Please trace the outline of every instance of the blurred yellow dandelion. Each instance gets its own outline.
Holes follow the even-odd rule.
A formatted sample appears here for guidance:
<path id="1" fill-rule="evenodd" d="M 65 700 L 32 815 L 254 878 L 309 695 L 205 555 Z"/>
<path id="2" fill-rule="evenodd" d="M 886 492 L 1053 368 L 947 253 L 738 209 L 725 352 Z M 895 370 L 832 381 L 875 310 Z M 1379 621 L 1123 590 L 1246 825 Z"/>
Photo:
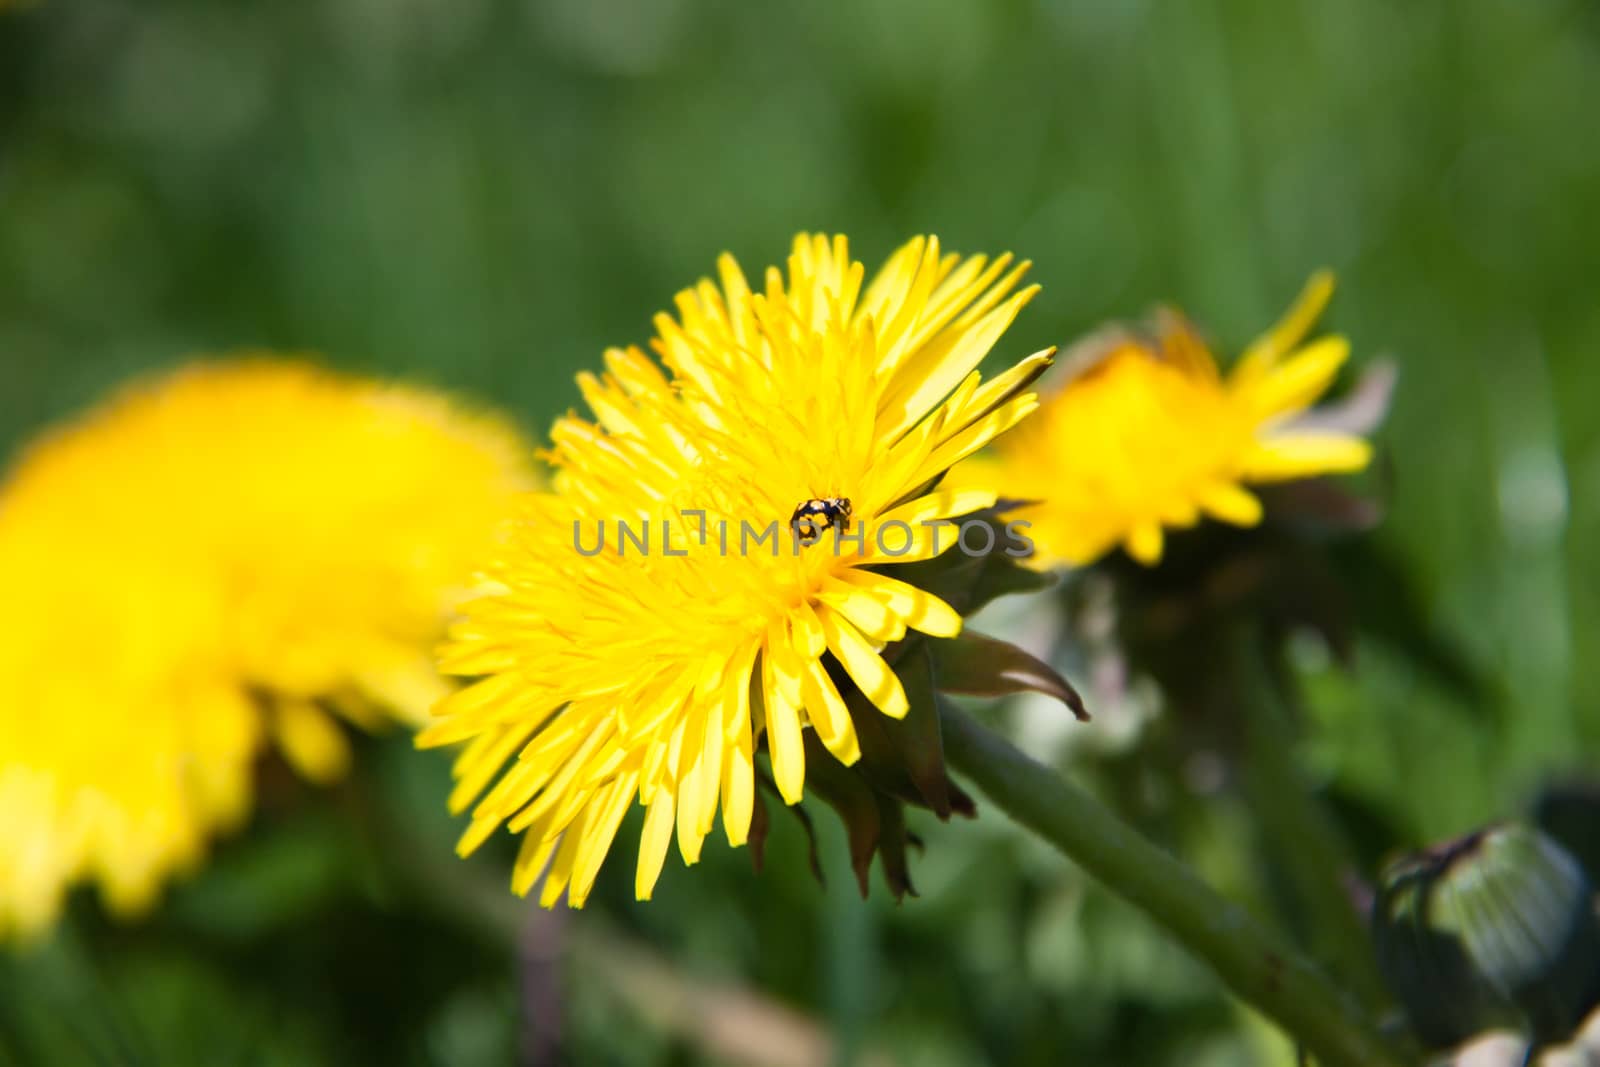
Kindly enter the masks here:
<path id="1" fill-rule="evenodd" d="M 701 281 L 655 321 L 660 366 L 638 349 L 608 351 L 605 375 L 579 377 L 594 422 L 569 414 L 552 431 L 555 492 L 532 497 L 496 577 L 504 588 L 468 605 L 442 656 L 445 671 L 481 679 L 446 699 L 420 743 L 471 742 L 458 760 L 454 810 L 476 805 L 460 851 L 471 851 L 502 824 L 524 835 L 512 887 L 525 894 L 545 872 L 541 902 L 581 906 L 634 798 L 647 808 L 634 888 L 649 898 L 674 835 L 685 863 L 695 863 L 720 807 L 726 837 L 736 847 L 748 839 L 756 786 L 755 752 L 764 735 L 776 788 L 789 804 L 801 799 L 806 776 L 803 731 L 811 727 L 833 758 L 852 764 L 860 749 L 838 682 L 855 686 L 886 716 L 905 716 L 908 696 L 880 650 L 912 629 L 937 636 L 958 633 L 962 620 L 947 604 L 877 568 L 931 557 L 955 541 L 928 523 L 986 507 L 993 493 L 935 491 L 934 484 L 949 467 L 1022 419 L 1037 405 L 1027 386 L 1050 361 L 1046 351 L 984 384 L 975 369 L 1036 290 L 1015 290 L 1028 264 L 942 254 L 937 239 L 915 239 L 896 252 L 869 285 L 842 238 L 797 237 L 785 273 L 771 267 L 756 292 L 730 256 L 719 260 L 720 283 Z M 827 531 L 789 540 L 790 517 L 809 511 Z M 621 520 L 655 540 L 645 549 L 622 539 Z"/>
<path id="2" fill-rule="evenodd" d="M 492 543 L 494 525 L 529 482 L 523 443 L 498 419 L 464 412 L 428 392 L 339 377 L 299 363 L 258 359 L 193 366 L 134 388 L 34 444 L 0 487 L 0 583 L 6 602 L 0 658 L 0 935 L 48 926 L 70 882 L 93 879 L 119 913 L 146 907 L 167 875 L 195 862 L 211 830 L 239 818 L 249 805 L 251 763 L 266 736 L 310 779 L 335 778 L 348 760 L 346 742 L 330 711 L 367 725 L 392 715 L 415 722 L 446 689 L 429 660 L 453 598 Z"/>
<path id="3" fill-rule="evenodd" d="M 1121 546 L 1140 563 L 1153 565 L 1162 557 L 1165 527 L 1188 527 L 1206 516 L 1242 527 L 1259 523 L 1263 506 L 1246 485 L 1358 470 L 1370 462 L 1370 445 L 1356 435 L 1296 425 L 1296 419 L 1325 392 L 1350 353 L 1346 339 L 1333 335 L 1302 344 L 1332 294 L 1333 278 L 1317 274 L 1282 321 L 1253 343 L 1226 377 L 1192 327 L 1178 314 L 1164 314 L 1154 339 L 1118 336 L 1095 361 L 1046 398 L 1038 415 L 999 443 L 992 452 L 967 462 L 952 474 L 951 484 L 994 487 L 1005 497 L 1041 501 L 1010 514 L 1031 524 L 1036 566 L 1084 565 Z"/>

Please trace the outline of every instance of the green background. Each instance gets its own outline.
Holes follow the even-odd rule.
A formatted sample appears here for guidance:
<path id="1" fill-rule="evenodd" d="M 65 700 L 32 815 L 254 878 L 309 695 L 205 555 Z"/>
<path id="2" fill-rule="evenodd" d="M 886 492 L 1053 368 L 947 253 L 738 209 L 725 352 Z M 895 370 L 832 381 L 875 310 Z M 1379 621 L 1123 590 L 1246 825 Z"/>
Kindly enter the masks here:
<path id="1" fill-rule="evenodd" d="M 729 249 L 751 270 L 780 260 L 796 230 L 844 231 L 870 267 L 908 235 L 931 231 L 962 252 L 1015 250 L 1045 288 L 1002 345 L 1011 358 L 1169 301 L 1185 307 L 1230 352 L 1272 321 L 1316 266 L 1335 267 L 1342 283 L 1329 322 L 1352 339 L 1357 364 L 1393 357 L 1401 377 L 1373 487 L 1390 511 L 1374 542 L 1415 593 L 1410 636 L 1459 655 L 1474 684 L 1449 686 L 1398 643 L 1365 644 L 1353 677 L 1303 657 L 1316 729 L 1301 756 L 1312 774 L 1388 820 L 1382 844 L 1424 843 L 1518 808 L 1547 776 L 1581 770 L 1600 741 L 1600 440 L 1591 411 L 1600 395 L 1600 135 L 1600 7 L 1580 0 L 997 2 L 736 3 L 731 0 L 282 0 L 272 3 L 46 1 L 0 16 L 0 455 L 137 371 L 243 347 L 314 352 L 334 365 L 455 387 L 511 410 L 533 434 L 579 399 L 571 377 L 610 345 L 645 342 L 651 315 Z M 690 996 L 769 1028 L 726 988 L 753 987 L 842 1037 L 905 1064 L 1226 1063 L 1285 1054 L 1224 1003 L 1201 971 L 992 812 L 975 825 L 916 824 L 930 845 L 914 865 L 920 900 L 855 899 L 837 830 L 820 822 L 828 889 L 810 883 L 800 831 L 780 822 L 762 877 L 724 846 L 692 873 L 671 862 L 655 904 L 631 904 L 630 846 L 620 844 L 590 911 L 561 931 L 572 957 L 550 974 L 570 1056 L 583 1063 L 713 1063 Z M 507 1063 L 539 1042 L 522 1031 L 533 965 L 509 935 L 526 917 L 499 891 L 505 855 L 452 859 L 440 757 L 373 740 L 352 782 L 321 794 L 266 776 L 260 816 L 150 924 L 108 927 L 88 896 L 55 942 L 0 964 L 0 1063 Z M 1241 812 L 1221 802 L 1181 846 L 1215 877 L 1251 892 Z"/>

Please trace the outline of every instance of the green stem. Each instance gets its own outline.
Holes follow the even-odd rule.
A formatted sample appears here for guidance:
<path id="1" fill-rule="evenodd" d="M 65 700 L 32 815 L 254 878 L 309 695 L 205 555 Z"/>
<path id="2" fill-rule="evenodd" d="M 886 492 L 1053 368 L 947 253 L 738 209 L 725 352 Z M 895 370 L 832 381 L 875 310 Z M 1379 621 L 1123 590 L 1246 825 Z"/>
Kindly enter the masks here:
<path id="1" fill-rule="evenodd" d="M 1141 909 L 1190 952 L 1210 966 L 1235 995 L 1277 1023 L 1324 1067 L 1403 1067 L 1414 1062 L 1386 1040 L 1346 994 L 1240 907 L 1216 894 L 1181 863 L 1130 828 L 1097 801 L 962 712 L 943 708 L 944 743 L 949 761 L 1017 822 L 1038 834 L 1114 892 Z"/>
<path id="2" fill-rule="evenodd" d="M 1287 874 L 1302 915 L 1304 939 L 1315 954 L 1334 968 L 1368 1009 L 1382 1005 L 1386 999 L 1366 926 L 1347 893 L 1344 879 L 1352 866 L 1344 836 L 1307 785 L 1294 758 L 1297 740 L 1279 678 L 1269 669 L 1258 641 L 1242 633 L 1236 637 L 1236 667 L 1241 716 L 1247 732 L 1248 744 L 1243 774 L 1245 790 L 1271 859 Z"/>

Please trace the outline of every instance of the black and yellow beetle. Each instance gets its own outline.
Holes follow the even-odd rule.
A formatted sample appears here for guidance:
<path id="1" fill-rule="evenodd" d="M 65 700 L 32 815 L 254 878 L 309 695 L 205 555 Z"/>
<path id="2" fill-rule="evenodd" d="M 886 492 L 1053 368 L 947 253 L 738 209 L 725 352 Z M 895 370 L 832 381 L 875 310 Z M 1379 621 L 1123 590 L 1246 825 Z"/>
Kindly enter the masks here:
<path id="1" fill-rule="evenodd" d="M 790 518 L 790 524 L 800 544 L 808 546 L 820 540 L 823 532 L 836 526 L 842 531 L 847 529 L 852 513 L 851 501 L 845 497 L 811 498 L 796 506 Z"/>

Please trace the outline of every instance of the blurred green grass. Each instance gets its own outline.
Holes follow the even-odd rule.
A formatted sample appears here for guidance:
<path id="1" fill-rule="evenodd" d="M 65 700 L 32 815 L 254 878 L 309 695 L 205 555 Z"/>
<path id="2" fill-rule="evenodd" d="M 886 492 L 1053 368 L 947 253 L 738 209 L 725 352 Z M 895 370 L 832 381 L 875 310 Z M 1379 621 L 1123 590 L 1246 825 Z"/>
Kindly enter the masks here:
<path id="1" fill-rule="evenodd" d="M 506 406 L 535 433 L 578 399 L 570 377 L 609 345 L 646 341 L 650 315 L 730 249 L 749 270 L 780 259 L 797 229 L 845 231 L 870 265 L 912 232 L 936 231 L 951 248 L 1026 255 L 1045 290 L 1005 342 L 1012 356 L 1169 301 L 1185 307 L 1230 352 L 1271 321 L 1314 267 L 1332 265 L 1342 280 L 1331 323 L 1352 338 L 1358 361 L 1392 355 L 1402 372 L 1379 484 L 1391 510 L 1376 543 L 1413 582 L 1428 636 L 1459 648 L 1490 690 L 1468 701 L 1392 649 L 1365 648 L 1357 676 L 1313 672 L 1314 768 L 1418 840 L 1456 832 L 1517 806 L 1543 777 L 1591 766 L 1600 736 L 1600 432 L 1590 410 L 1600 393 L 1600 137 L 1600 7 L 1582 0 L 1073 2 L 737 4 L 729 0 L 526 0 L 518 3 L 46 0 L 0 18 L 0 455 L 131 374 L 198 354 L 254 347 L 312 351 L 340 366 L 431 381 Z M 706 873 L 670 868 L 658 904 L 634 910 L 617 875 L 603 903 L 688 965 L 744 975 L 852 1033 L 905 1049 L 907 1062 L 1157 1062 L 1201 1062 L 1199 1047 L 1231 1027 L 1203 982 L 1133 923 L 991 822 L 931 832 L 923 879 L 945 887 L 896 909 L 812 889 L 797 860 L 752 881 L 739 854 L 713 857 Z M 585 1037 L 618 1062 L 663 1062 L 660 1044 L 629 1045 L 601 1022 Z M 500 959 L 488 1005 L 510 1003 L 511 962 Z"/>

